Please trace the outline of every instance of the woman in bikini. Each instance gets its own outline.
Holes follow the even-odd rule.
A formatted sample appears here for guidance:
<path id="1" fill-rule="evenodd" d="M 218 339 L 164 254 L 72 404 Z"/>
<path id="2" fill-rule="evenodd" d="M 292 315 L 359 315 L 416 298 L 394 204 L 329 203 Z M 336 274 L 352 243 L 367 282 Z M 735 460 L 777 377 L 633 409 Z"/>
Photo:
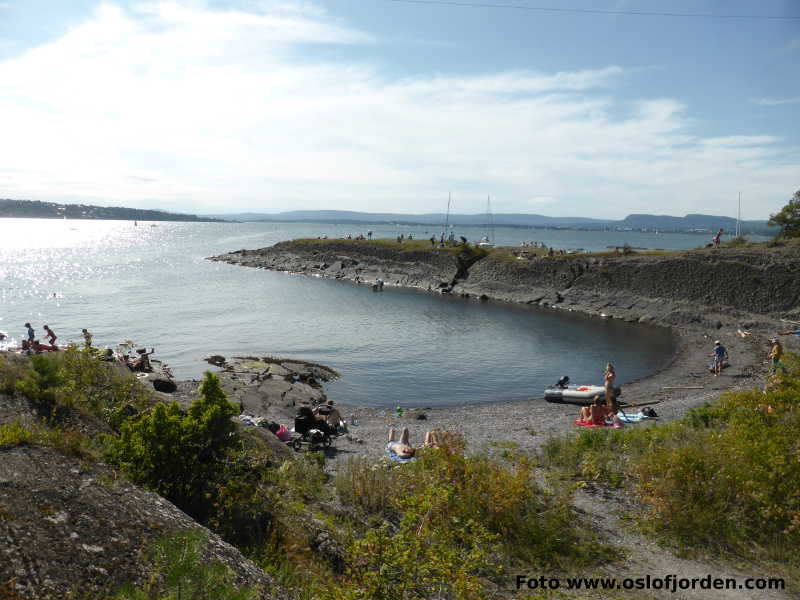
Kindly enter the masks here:
<path id="1" fill-rule="evenodd" d="M 607 407 L 615 414 L 618 410 L 618 405 L 616 401 L 614 386 L 616 375 L 614 365 L 608 362 L 604 376 L 605 399 Z"/>

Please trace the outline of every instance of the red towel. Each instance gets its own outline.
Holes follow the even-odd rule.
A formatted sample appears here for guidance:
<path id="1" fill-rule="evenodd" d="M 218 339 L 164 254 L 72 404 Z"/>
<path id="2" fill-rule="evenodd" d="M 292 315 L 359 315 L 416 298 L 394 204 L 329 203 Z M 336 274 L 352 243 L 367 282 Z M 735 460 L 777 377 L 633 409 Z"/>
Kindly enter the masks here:
<path id="1" fill-rule="evenodd" d="M 603 424 L 591 423 L 585 422 L 578 419 L 573 422 L 574 424 L 578 426 L 591 428 L 598 427 L 603 427 L 607 426 L 604 422 Z"/>

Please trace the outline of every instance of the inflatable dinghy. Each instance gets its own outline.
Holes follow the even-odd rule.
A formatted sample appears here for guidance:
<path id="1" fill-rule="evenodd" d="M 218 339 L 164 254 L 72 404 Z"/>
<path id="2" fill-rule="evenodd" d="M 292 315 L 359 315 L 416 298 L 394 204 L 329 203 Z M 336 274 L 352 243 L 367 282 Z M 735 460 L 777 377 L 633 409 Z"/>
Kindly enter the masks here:
<path id="1" fill-rule="evenodd" d="M 549 402 L 560 403 L 570 403 L 583 405 L 590 404 L 595 396 L 600 396 L 601 400 L 605 400 L 605 387 L 596 385 L 569 385 L 570 379 L 567 375 L 561 377 L 555 385 L 545 390 L 544 395 L 545 400 Z M 615 398 L 618 398 L 621 394 L 621 389 L 617 386 L 614 390 Z"/>
<path id="2" fill-rule="evenodd" d="M 605 400 L 605 387 L 596 385 L 570 386 L 563 387 L 556 386 L 545 390 L 544 395 L 545 400 L 549 402 L 560 403 L 568 403 L 589 404 L 595 396 L 599 395 L 602 400 Z M 617 398 L 621 395 L 621 388 L 617 387 L 614 391 Z"/>

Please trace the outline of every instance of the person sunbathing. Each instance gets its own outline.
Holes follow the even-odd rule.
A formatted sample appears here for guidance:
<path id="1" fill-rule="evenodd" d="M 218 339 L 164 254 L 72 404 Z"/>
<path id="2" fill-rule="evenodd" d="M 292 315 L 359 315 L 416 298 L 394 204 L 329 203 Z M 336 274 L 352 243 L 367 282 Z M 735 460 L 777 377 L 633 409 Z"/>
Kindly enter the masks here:
<path id="1" fill-rule="evenodd" d="M 409 443 L 409 432 L 408 428 L 403 428 L 398 441 L 396 438 L 396 431 L 393 426 L 389 431 L 389 437 L 387 445 L 387 450 L 390 454 L 395 456 L 400 459 L 411 459 L 415 454 L 415 448 Z"/>
<path id="2" fill-rule="evenodd" d="M 592 405 L 581 407 L 580 422 L 589 423 L 597 425 L 603 425 L 609 416 L 609 410 L 608 406 L 604 406 L 599 395 L 595 395 Z"/>
<path id="3" fill-rule="evenodd" d="M 437 449 L 445 449 L 446 445 L 443 433 L 437 428 L 433 429 L 433 430 L 426 432 L 425 439 L 422 447 L 428 448 Z"/>

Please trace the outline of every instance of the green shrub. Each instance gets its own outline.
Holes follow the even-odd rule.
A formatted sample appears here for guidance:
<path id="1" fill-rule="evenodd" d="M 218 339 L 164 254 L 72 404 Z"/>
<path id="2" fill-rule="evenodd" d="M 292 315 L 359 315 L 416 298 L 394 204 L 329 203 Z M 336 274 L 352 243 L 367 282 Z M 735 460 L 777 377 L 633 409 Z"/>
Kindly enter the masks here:
<path id="1" fill-rule="evenodd" d="M 30 362 L 26 357 L 15 354 L 0 354 L 0 392 L 12 396 L 17 393 L 17 382 L 22 379 L 30 376 L 28 372 L 31 370 Z"/>
<path id="2" fill-rule="evenodd" d="M 108 459 L 114 464 L 124 469 L 135 483 L 143 485 L 165 497 L 202 522 L 209 517 L 209 505 L 208 496 L 223 474 L 221 466 L 230 452 L 240 449 L 241 443 L 231 418 L 238 412 L 236 407 L 228 402 L 220 386 L 218 378 L 207 371 L 197 399 L 189 407 L 188 414 L 184 414 L 177 402 L 169 405 L 158 403 L 147 414 L 123 422 L 119 439 L 108 438 Z"/>
<path id="3" fill-rule="evenodd" d="M 489 533 L 482 523 L 474 521 L 458 522 L 449 512 L 455 490 L 449 486 L 429 485 L 421 496 L 407 496 L 399 498 L 399 507 L 404 513 L 398 528 L 393 532 L 387 524 L 369 530 L 364 537 L 353 542 L 349 550 L 349 562 L 346 574 L 346 584 L 334 597 L 355 600 L 383 600 L 437 598 L 460 600 L 479 600 L 485 597 L 480 577 L 499 574 L 492 547 L 497 536 Z"/>
<path id="4" fill-rule="evenodd" d="M 393 505 L 392 501 L 398 489 L 397 484 L 397 467 L 401 466 L 384 461 L 374 462 L 364 456 L 350 458 L 339 470 L 335 480 L 335 488 L 338 495 L 344 504 L 354 507 L 368 514 L 377 515 L 388 514 L 392 512 Z"/>
<path id="5" fill-rule="evenodd" d="M 61 419 L 71 409 L 101 417 L 113 427 L 119 427 L 125 411 L 131 406 L 134 412 L 145 406 L 149 398 L 149 394 L 132 375 L 119 373 L 113 365 L 98 360 L 91 351 L 70 347 L 60 352 L 12 358 L 0 356 L 0 374 L 4 391 L 28 398 L 43 414 L 55 420 Z"/>
<path id="6" fill-rule="evenodd" d="M 601 548 L 589 537 L 581 537 L 568 498 L 551 496 L 539 491 L 533 480 L 533 464 L 524 456 L 515 456 L 513 465 L 484 456 L 464 456 L 462 440 L 449 438 L 446 450 L 427 449 L 419 452 L 415 460 L 405 464 L 372 463 L 362 458 L 349 461 L 337 476 L 336 489 L 341 502 L 362 512 L 387 519 L 389 523 L 368 529 L 363 537 L 352 542 L 348 549 L 347 598 L 485 598 L 481 580 L 499 575 L 503 565 L 516 564 L 536 565 L 541 568 L 579 565 L 593 562 L 601 555 Z"/>
<path id="7" fill-rule="evenodd" d="M 52 429 L 38 424 L 34 424 L 26 426 L 18 422 L 0 425 L 0 449 L 29 444 L 51 447 L 68 456 L 73 456 L 81 458 L 95 457 L 97 453 L 88 438 L 82 432 L 61 428 Z"/>
<path id="8" fill-rule="evenodd" d="M 158 542 L 153 550 L 152 561 L 156 571 L 154 579 L 141 587 L 125 586 L 115 595 L 114 600 L 250 600 L 256 597 L 255 591 L 247 588 L 237 588 L 234 579 L 234 573 L 226 566 L 218 561 L 205 561 L 200 554 L 208 539 L 200 532 L 193 531 L 176 535 Z"/>
<path id="9" fill-rule="evenodd" d="M 633 475 L 640 479 L 640 493 L 652 509 L 647 524 L 652 530 L 691 545 L 719 547 L 739 552 L 748 552 L 758 545 L 768 556 L 797 563 L 800 559 L 800 448 L 797 443 L 800 414 L 797 403 L 800 390 L 797 359 L 792 357 L 792 375 L 781 384 L 764 393 L 757 390 L 725 394 L 718 405 L 711 409 L 711 422 L 719 425 L 697 430 L 687 443 L 666 448 L 634 464 Z"/>
<path id="10" fill-rule="evenodd" d="M 0 449 L 9 448 L 29 443 L 36 434 L 33 430 L 17 422 L 9 424 L 0 425 Z"/>
<path id="11" fill-rule="evenodd" d="M 64 380 L 65 373 L 57 360 L 46 355 L 31 355 L 29 359 L 30 366 L 16 382 L 14 391 L 30 400 L 35 404 L 48 412 L 52 411 L 56 405 L 57 390 Z"/>

